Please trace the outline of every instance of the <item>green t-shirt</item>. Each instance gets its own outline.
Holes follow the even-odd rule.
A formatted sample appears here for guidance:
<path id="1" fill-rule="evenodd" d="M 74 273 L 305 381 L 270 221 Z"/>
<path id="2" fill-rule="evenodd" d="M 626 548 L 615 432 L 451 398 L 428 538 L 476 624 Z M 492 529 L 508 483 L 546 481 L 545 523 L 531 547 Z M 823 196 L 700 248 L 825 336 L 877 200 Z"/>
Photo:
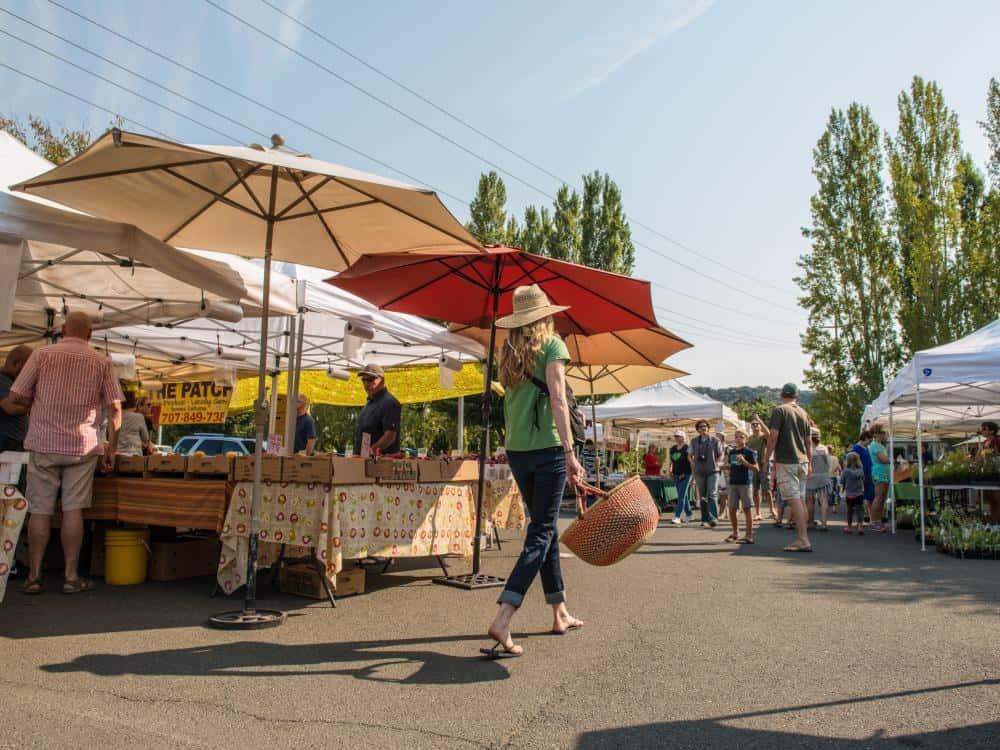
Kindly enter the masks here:
<path id="1" fill-rule="evenodd" d="M 751 436 L 748 440 L 747 445 L 756 452 L 758 461 L 760 464 L 760 470 L 765 473 L 767 472 L 767 467 L 763 465 L 763 460 L 766 452 L 767 442 L 767 435 L 761 434 L 762 435 Z"/>
<path id="2" fill-rule="evenodd" d="M 888 457 L 888 450 L 881 444 L 874 440 L 868 445 L 868 450 L 871 457 L 872 471 L 872 481 L 878 483 L 889 483 L 890 464 L 879 462 L 877 457 L 879 453 L 885 453 Z"/>
<path id="3" fill-rule="evenodd" d="M 769 428 L 778 430 L 778 437 L 775 448 L 773 458 L 776 464 L 801 464 L 809 462 L 811 445 L 810 440 L 810 427 L 807 413 L 797 404 L 785 403 L 773 409 L 768 424 Z"/>
<path id="4" fill-rule="evenodd" d="M 526 451 L 561 446 L 561 441 L 554 422 L 549 399 L 545 397 L 533 382 L 529 380 L 507 389 L 504 399 L 504 410 L 506 426 L 506 449 L 513 451 Z M 545 371 L 548 364 L 555 361 L 569 362 L 570 358 L 568 350 L 561 338 L 555 335 L 544 342 L 536 358 L 533 375 L 540 380 L 545 381 Z M 536 398 L 538 402 L 538 429 L 535 428 L 535 408 Z"/>

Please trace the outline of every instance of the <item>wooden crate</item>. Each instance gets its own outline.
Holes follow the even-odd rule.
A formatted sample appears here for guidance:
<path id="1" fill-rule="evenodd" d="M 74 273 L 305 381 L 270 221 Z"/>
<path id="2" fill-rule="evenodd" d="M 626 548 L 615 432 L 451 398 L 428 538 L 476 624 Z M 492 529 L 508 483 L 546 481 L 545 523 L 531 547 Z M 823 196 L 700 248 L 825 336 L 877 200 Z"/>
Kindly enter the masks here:
<path id="1" fill-rule="evenodd" d="M 253 481 L 255 454 L 239 456 L 234 459 L 232 475 L 233 480 L 239 482 L 248 482 Z M 261 478 L 265 481 L 281 481 L 282 475 L 282 458 L 278 456 L 263 455 L 261 466 Z"/>
<path id="2" fill-rule="evenodd" d="M 161 474 L 182 474 L 186 471 L 187 461 L 187 457 L 175 454 L 162 454 L 147 456 L 147 469 L 150 473 Z"/>

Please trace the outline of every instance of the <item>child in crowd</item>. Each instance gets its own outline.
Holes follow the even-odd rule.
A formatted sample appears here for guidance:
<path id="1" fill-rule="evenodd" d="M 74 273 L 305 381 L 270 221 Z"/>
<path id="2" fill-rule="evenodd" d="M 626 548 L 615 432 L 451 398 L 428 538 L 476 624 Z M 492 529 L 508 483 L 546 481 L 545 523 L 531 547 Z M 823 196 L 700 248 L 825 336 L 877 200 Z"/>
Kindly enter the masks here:
<path id="1" fill-rule="evenodd" d="M 728 491 L 728 508 L 732 531 L 725 541 L 746 544 L 753 544 L 753 502 L 751 490 L 751 471 L 759 471 L 756 452 L 747 446 L 747 434 L 739 428 L 735 433 L 735 446 L 728 451 L 729 472 Z M 738 532 L 738 513 L 742 506 L 745 518 L 745 536 L 740 540 Z"/>
<path id="2" fill-rule="evenodd" d="M 844 529 L 844 533 L 853 533 L 853 520 L 856 513 L 858 520 L 857 534 L 863 535 L 864 513 L 865 473 L 862 466 L 861 458 L 855 451 L 847 454 L 844 467 L 841 472 L 840 479 L 845 492 L 847 511 L 847 524 Z"/>

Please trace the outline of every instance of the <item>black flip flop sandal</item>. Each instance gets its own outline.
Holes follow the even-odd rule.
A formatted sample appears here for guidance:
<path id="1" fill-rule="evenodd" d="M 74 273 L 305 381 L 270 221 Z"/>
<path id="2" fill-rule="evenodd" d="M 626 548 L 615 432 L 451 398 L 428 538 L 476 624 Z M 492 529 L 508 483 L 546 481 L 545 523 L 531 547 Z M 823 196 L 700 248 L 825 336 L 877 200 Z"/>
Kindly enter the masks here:
<path id="1" fill-rule="evenodd" d="M 503 644 L 498 641 L 490 648 L 480 648 L 480 652 L 486 660 L 495 660 L 511 658 L 516 658 L 522 656 L 523 652 L 517 653 L 507 649 Z"/>

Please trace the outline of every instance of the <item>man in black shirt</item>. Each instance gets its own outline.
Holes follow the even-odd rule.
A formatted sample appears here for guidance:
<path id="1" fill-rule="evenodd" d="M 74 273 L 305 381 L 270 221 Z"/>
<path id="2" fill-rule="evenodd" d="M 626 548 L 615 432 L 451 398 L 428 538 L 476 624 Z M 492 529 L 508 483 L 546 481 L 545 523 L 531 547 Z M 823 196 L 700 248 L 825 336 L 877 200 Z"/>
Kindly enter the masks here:
<path id="1" fill-rule="evenodd" d="M 378 365 L 368 364 L 359 373 L 368 397 L 367 402 L 359 416 L 356 434 L 356 444 L 360 450 L 363 445 L 363 436 L 368 433 L 370 440 L 370 454 L 397 454 L 400 449 L 399 433 L 401 414 L 401 404 L 386 390 L 384 369 Z"/>
<path id="2" fill-rule="evenodd" d="M 25 364 L 32 351 L 29 347 L 22 345 L 16 347 L 9 352 L 3 366 L 0 370 L 0 450 L 22 451 L 24 439 L 27 433 L 28 423 L 28 408 L 15 402 L 9 398 L 11 388 Z"/>

